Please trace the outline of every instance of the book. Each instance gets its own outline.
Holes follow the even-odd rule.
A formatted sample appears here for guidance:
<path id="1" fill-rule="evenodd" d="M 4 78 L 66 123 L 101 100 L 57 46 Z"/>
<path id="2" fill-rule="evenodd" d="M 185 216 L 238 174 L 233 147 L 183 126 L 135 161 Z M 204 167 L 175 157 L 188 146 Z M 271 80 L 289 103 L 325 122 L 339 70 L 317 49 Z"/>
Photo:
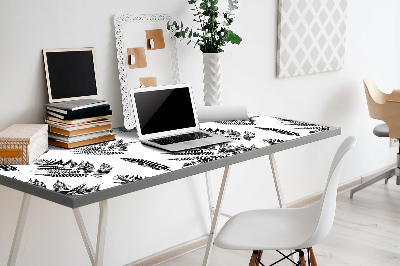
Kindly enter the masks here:
<path id="1" fill-rule="evenodd" d="M 115 136 L 113 135 L 106 135 L 108 136 L 97 137 L 99 138 L 94 138 L 77 142 L 71 143 L 67 143 L 60 141 L 55 140 L 53 139 L 49 139 L 48 142 L 51 145 L 69 149 L 83 146 L 90 145 L 103 142 L 115 140 Z"/>
<path id="2" fill-rule="evenodd" d="M 55 140 L 67 143 L 70 143 L 77 142 L 89 139 L 96 138 L 112 134 L 112 131 L 110 130 L 103 130 L 105 131 L 96 132 L 82 135 L 72 136 L 70 137 L 57 134 L 53 133 L 50 132 L 48 135 L 49 139 L 55 139 Z"/>
<path id="3" fill-rule="evenodd" d="M 92 99 L 82 99 L 80 100 L 68 101 L 62 102 L 45 104 L 46 107 L 57 108 L 59 109 L 70 110 L 72 111 L 91 107 L 107 104 L 108 104 L 108 102 L 104 100 Z"/>
<path id="4" fill-rule="evenodd" d="M 70 137 L 73 136 L 81 135 L 86 134 L 103 131 L 106 130 L 111 130 L 111 124 L 107 124 L 109 125 L 95 126 L 87 128 L 80 129 L 74 130 L 66 130 L 60 129 L 56 127 L 50 126 L 49 132 L 54 133 Z"/>
<path id="5" fill-rule="evenodd" d="M 109 115 L 105 115 L 107 116 L 102 116 L 87 118 L 71 120 L 64 120 L 51 116 L 47 116 L 47 120 L 49 120 L 61 123 L 74 125 L 82 123 L 96 121 L 106 119 L 111 119 L 111 116 Z"/>
<path id="6" fill-rule="evenodd" d="M 85 113 L 75 114 L 67 115 L 69 114 L 59 114 L 52 111 L 47 111 L 47 114 L 54 117 L 64 120 L 72 120 L 77 119 L 94 117 L 101 116 L 110 115 L 112 114 L 112 110 L 104 110 L 102 111 L 98 111 Z"/>
<path id="7" fill-rule="evenodd" d="M 67 110 L 51 107 L 46 107 L 46 108 L 48 111 L 52 111 L 61 114 L 65 114 L 67 115 L 84 113 L 91 112 L 108 110 L 110 109 L 110 105 L 109 104 L 105 104 L 103 105 L 95 106 L 81 109 L 75 110 Z"/>
<path id="8" fill-rule="evenodd" d="M 57 122 L 49 120 L 45 120 L 46 123 L 52 127 L 68 131 L 72 131 L 82 129 L 98 126 L 111 125 L 111 120 L 107 119 L 103 120 L 101 120 L 90 122 L 82 123 L 74 125 L 73 125 L 62 123 Z"/>

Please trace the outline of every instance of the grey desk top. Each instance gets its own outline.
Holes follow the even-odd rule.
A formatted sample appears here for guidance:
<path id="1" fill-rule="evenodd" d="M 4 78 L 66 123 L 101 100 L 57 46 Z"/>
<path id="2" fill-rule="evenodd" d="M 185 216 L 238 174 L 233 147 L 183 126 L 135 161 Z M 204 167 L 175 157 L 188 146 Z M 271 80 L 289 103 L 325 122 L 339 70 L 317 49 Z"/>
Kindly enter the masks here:
<path id="1" fill-rule="evenodd" d="M 117 140 L 109 142 L 67 150 L 61 148 L 53 147 L 32 164 L 15 166 L 0 165 L 0 184 L 72 208 L 79 207 L 168 182 L 255 158 L 341 134 L 341 128 L 331 127 L 279 118 L 253 114 L 249 114 L 250 120 L 243 120 L 202 123 L 201 129 L 232 138 L 232 142 L 207 147 L 172 153 L 145 146 L 139 142 L 135 131 L 115 130 Z"/>

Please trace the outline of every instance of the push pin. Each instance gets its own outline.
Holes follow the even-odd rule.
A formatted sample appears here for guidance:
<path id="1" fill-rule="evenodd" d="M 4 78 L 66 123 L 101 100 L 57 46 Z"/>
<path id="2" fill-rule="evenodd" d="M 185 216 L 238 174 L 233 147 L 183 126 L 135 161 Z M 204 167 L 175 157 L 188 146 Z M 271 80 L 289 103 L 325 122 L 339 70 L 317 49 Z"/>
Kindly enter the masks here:
<path id="1" fill-rule="evenodd" d="M 129 54 L 129 63 L 128 61 L 129 65 L 134 65 L 135 63 L 135 55 L 131 54 L 130 56 Z"/>
<path id="2" fill-rule="evenodd" d="M 150 49 L 154 49 L 155 47 L 154 39 L 149 39 L 149 45 Z"/>

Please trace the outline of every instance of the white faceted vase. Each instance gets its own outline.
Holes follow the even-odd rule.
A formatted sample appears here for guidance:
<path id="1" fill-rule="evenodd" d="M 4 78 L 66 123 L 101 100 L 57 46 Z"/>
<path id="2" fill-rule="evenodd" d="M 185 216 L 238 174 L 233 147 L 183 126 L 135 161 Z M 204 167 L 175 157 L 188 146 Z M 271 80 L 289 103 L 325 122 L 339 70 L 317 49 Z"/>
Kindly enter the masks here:
<path id="1" fill-rule="evenodd" d="M 203 81 L 204 85 L 204 102 L 206 106 L 220 105 L 221 101 L 220 78 L 221 74 L 220 69 L 220 53 L 203 53 L 203 63 L 204 67 L 203 69 L 204 77 Z"/>

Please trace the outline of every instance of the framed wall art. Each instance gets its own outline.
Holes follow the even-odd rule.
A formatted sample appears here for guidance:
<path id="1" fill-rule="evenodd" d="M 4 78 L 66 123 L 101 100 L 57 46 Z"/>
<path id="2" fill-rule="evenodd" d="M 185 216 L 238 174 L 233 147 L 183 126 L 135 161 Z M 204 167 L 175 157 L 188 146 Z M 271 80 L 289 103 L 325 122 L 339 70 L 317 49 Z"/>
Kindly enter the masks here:
<path id="1" fill-rule="evenodd" d="M 176 45 L 176 39 L 167 28 L 167 22 L 173 17 L 169 14 L 123 14 L 121 15 L 115 15 L 114 20 L 120 87 L 122 96 L 122 100 L 124 120 L 124 125 L 126 129 L 133 129 L 135 126 L 133 110 L 131 110 L 129 91 L 135 88 L 151 86 L 176 84 L 179 83 L 179 74 Z"/>
<path id="2" fill-rule="evenodd" d="M 338 70 L 344 68 L 347 7 L 347 0 L 279 0 L 278 15 L 278 31 L 277 54 L 277 77 L 281 78 L 316 73 Z"/>

